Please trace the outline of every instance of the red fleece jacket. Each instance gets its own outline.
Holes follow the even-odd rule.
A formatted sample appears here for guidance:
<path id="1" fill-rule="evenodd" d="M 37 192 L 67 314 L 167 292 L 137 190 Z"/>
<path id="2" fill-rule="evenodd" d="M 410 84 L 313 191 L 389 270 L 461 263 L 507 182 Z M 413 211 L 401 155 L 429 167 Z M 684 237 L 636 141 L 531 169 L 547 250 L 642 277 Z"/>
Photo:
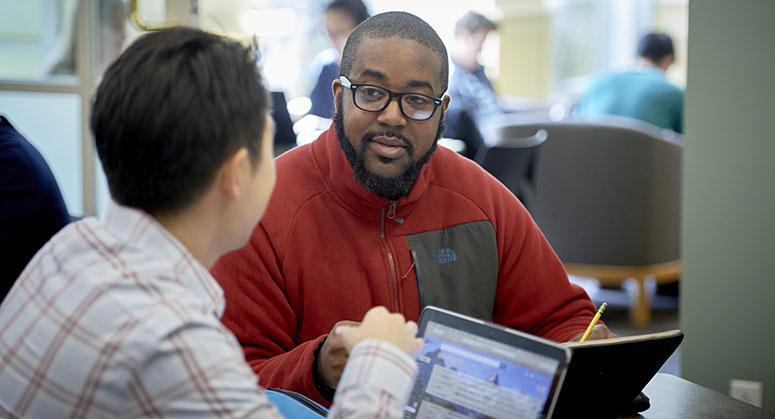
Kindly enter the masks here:
<path id="1" fill-rule="evenodd" d="M 584 291 L 568 282 L 563 266 L 523 206 L 504 186 L 473 162 L 440 146 L 426 165 L 409 195 L 397 201 L 395 214 L 391 214 L 389 201 L 363 189 L 354 178 L 353 171 L 341 150 L 333 126 L 315 142 L 290 151 L 276 159 L 278 185 L 261 222 L 256 227 L 248 245 L 219 259 L 212 272 L 224 288 L 227 303 L 223 321 L 238 337 L 248 360 L 264 387 L 278 387 L 298 391 L 324 403 L 312 380 L 312 368 L 316 347 L 338 320 L 360 320 L 368 309 L 379 304 L 403 313 L 408 319 L 418 320 L 421 308 L 417 274 L 406 236 L 482 221 L 491 223 L 497 252 L 497 278 L 493 279 L 492 321 L 556 341 L 565 341 L 582 332 L 596 311 Z"/>

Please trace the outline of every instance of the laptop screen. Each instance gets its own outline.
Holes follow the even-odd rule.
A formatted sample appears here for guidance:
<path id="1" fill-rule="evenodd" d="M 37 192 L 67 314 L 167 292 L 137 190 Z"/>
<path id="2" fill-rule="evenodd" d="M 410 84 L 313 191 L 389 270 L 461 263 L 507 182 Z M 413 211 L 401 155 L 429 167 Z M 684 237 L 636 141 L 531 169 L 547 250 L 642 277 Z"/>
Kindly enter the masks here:
<path id="1" fill-rule="evenodd" d="M 425 344 L 417 356 L 418 374 L 409 402 L 405 409 L 405 418 L 542 418 L 553 391 L 553 384 L 560 362 L 554 358 L 519 348 L 435 322 L 429 321 L 425 326 L 424 335 Z"/>

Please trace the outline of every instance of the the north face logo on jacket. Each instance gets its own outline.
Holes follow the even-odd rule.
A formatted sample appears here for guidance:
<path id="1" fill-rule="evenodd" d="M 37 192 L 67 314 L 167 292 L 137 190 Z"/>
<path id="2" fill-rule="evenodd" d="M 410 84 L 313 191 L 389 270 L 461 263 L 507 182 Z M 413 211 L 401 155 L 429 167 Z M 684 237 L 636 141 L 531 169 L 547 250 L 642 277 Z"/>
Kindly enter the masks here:
<path id="1" fill-rule="evenodd" d="M 457 253 L 453 249 L 447 248 L 441 248 L 436 251 L 435 258 L 438 264 L 445 264 L 457 261 L 458 259 Z"/>

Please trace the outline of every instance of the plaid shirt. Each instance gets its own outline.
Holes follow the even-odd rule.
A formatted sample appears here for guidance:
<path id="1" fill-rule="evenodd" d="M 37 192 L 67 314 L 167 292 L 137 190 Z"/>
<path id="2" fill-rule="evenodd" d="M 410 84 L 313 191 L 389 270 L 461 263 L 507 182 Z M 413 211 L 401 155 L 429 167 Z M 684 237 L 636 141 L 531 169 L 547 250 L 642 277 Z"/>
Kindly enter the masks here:
<path id="1" fill-rule="evenodd" d="M 151 217 L 141 212 L 111 203 L 103 220 L 86 219 L 66 227 L 41 249 L 21 275 L 0 308 L 0 416 L 21 417 L 277 417 L 281 416 L 262 392 L 235 338 L 219 321 L 224 309 L 223 291 L 204 266 L 197 262 L 188 250 Z M 400 417 L 417 368 L 414 360 L 396 347 L 380 341 L 364 341 L 353 349 L 330 416 Z"/>

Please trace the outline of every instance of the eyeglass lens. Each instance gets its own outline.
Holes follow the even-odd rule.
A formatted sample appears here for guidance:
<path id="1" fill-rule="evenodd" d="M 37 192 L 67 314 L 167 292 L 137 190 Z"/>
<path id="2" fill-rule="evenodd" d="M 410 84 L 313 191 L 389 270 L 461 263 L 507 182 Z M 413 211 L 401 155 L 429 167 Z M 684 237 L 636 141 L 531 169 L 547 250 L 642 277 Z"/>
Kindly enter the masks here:
<path id="1" fill-rule="evenodd" d="M 404 115 L 411 119 L 420 120 L 425 120 L 430 118 L 434 112 L 436 105 L 431 98 L 418 94 L 405 93 L 395 95 L 400 97 L 400 108 Z M 385 89 L 374 86 L 356 86 L 354 97 L 356 106 L 367 111 L 380 111 L 386 107 L 391 98 L 390 93 Z"/>

